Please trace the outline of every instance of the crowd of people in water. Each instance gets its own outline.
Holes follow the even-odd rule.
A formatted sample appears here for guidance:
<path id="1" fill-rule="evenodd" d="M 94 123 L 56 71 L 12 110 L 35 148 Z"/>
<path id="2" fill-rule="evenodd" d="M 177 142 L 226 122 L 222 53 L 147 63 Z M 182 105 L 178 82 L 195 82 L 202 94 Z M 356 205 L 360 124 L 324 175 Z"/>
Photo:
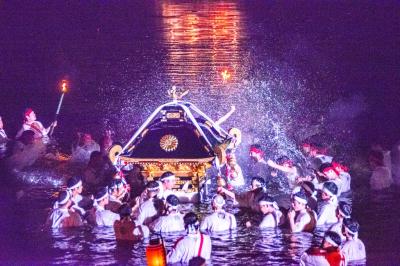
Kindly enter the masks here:
<path id="1" fill-rule="evenodd" d="M 366 260 L 366 253 L 364 244 L 358 237 L 360 226 L 353 214 L 350 202 L 346 199 L 351 198 L 351 177 L 349 168 L 341 161 L 332 156 L 323 147 L 308 141 L 299 146 L 305 158 L 301 161 L 295 161 L 284 155 L 275 160 L 266 158 L 263 147 L 257 144 L 250 145 L 249 153 L 252 163 L 248 174 L 244 175 L 234 153 L 228 154 L 226 163 L 221 168 L 221 176 L 216 177 L 217 189 L 211 200 L 212 213 L 200 220 L 197 214 L 189 210 L 182 212 L 180 194 L 174 189 L 177 179 L 173 172 L 164 172 L 157 180 L 147 181 L 142 178 L 139 167 L 126 167 L 123 171 L 117 172 L 108 158 L 108 149 L 112 144 L 111 132 L 107 131 L 98 144 L 90 134 L 79 134 L 76 142 L 73 146 L 70 161 L 85 165 L 81 175 L 70 177 L 60 191 L 46 222 L 46 226 L 52 229 L 84 226 L 85 225 L 113 227 L 117 241 L 140 241 L 155 233 L 186 232 L 183 237 L 179 238 L 167 255 L 168 264 L 180 263 L 192 265 L 203 265 L 211 257 L 212 245 L 209 233 L 233 230 L 240 226 L 252 227 L 256 226 L 262 229 L 286 227 L 293 233 L 303 232 L 314 233 L 317 229 L 325 231 L 321 246 L 309 248 L 300 258 L 300 265 L 344 265 L 351 261 Z M 49 139 L 52 129 L 58 125 L 54 121 L 47 129 L 37 120 L 35 112 L 29 108 L 24 112 L 24 123 L 14 140 L 9 138 L 3 128 L 3 122 L 0 116 L 0 156 L 2 165 L 11 171 L 18 171 L 32 164 L 38 159 L 47 155 Z M 400 180 L 400 145 L 392 153 L 375 144 L 368 157 L 372 172 L 370 180 L 371 190 L 384 190 Z M 225 210 L 226 204 L 252 210 L 252 219 L 241 225 L 237 223 L 235 215 Z M 250 180 L 250 189 L 243 189 Z"/>

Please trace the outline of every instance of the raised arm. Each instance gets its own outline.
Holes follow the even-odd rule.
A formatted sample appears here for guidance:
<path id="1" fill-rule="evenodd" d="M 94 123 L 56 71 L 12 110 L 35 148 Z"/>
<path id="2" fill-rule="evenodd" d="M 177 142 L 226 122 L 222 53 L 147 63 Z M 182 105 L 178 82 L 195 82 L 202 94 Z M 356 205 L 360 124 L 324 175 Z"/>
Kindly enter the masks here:
<path id="1" fill-rule="evenodd" d="M 234 105 L 232 105 L 230 111 L 218 120 L 215 123 L 215 124 L 220 125 L 224 122 L 233 114 L 236 109 Z"/>

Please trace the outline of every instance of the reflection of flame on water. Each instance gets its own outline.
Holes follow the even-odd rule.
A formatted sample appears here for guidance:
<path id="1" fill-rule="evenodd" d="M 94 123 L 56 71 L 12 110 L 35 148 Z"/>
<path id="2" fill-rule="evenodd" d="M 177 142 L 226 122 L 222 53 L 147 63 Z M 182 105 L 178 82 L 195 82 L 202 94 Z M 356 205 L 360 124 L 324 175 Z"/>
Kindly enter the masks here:
<path id="1" fill-rule="evenodd" d="M 224 82 L 226 82 L 230 79 L 231 75 L 226 68 L 225 70 L 221 72 L 221 75 Z"/>
<path id="2" fill-rule="evenodd" d="M 240 59 L 239 50 L 239 37 L 241 37 L 241 15 L 235 2 L 229 3 L 209 3 L 205 4 L 191 3 L 164 3 L 161 5 L 164 27 L 164 33 L 165 41 L 168 45 L 168 52 L 167 71 L 172 83 L 182 86 L 186 83 L 192 88 L 201 81 L 198 79 L 204 74 L 208 74 L 205 80 L 210 81 L 212 85 L 217 86 L 232 80 L 239 66 Z M 227 65 L 231 67 L 222 74 L 218 69 Z"/>

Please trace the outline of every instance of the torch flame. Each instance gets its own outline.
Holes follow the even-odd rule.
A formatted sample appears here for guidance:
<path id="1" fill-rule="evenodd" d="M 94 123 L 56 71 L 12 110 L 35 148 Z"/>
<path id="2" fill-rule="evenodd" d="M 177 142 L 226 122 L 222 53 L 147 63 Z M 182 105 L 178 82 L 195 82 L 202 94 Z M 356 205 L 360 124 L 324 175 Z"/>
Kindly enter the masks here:
<path id="1" fill-rule="evenodd" d="M 64 94 L 67 90 L 67 82 L 68 81 L 64 80 L 62 82 L 62 91 Z"/>
<path id="2" fill-rule="evenodd" d="M 231 76 L 231 74 L 227 71 L 229 70 L 225 70 L 221 72 L 222 79 L 226 82 Z"/>

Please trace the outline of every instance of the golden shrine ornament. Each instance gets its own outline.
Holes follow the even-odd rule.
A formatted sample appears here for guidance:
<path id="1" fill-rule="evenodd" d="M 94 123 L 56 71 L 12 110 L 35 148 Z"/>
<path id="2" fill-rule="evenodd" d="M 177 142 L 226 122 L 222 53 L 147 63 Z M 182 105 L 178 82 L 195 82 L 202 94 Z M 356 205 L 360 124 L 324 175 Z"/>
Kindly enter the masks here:
<path id="1" fill-rule="evenodd" d="M 169 152 L 175 151 L 177 148 L 179 143 L 177 137 L 173 135 L 169 134 L 168 135 L 164 135 L 160 140 L 160 146 L 164 151 Z"/>

